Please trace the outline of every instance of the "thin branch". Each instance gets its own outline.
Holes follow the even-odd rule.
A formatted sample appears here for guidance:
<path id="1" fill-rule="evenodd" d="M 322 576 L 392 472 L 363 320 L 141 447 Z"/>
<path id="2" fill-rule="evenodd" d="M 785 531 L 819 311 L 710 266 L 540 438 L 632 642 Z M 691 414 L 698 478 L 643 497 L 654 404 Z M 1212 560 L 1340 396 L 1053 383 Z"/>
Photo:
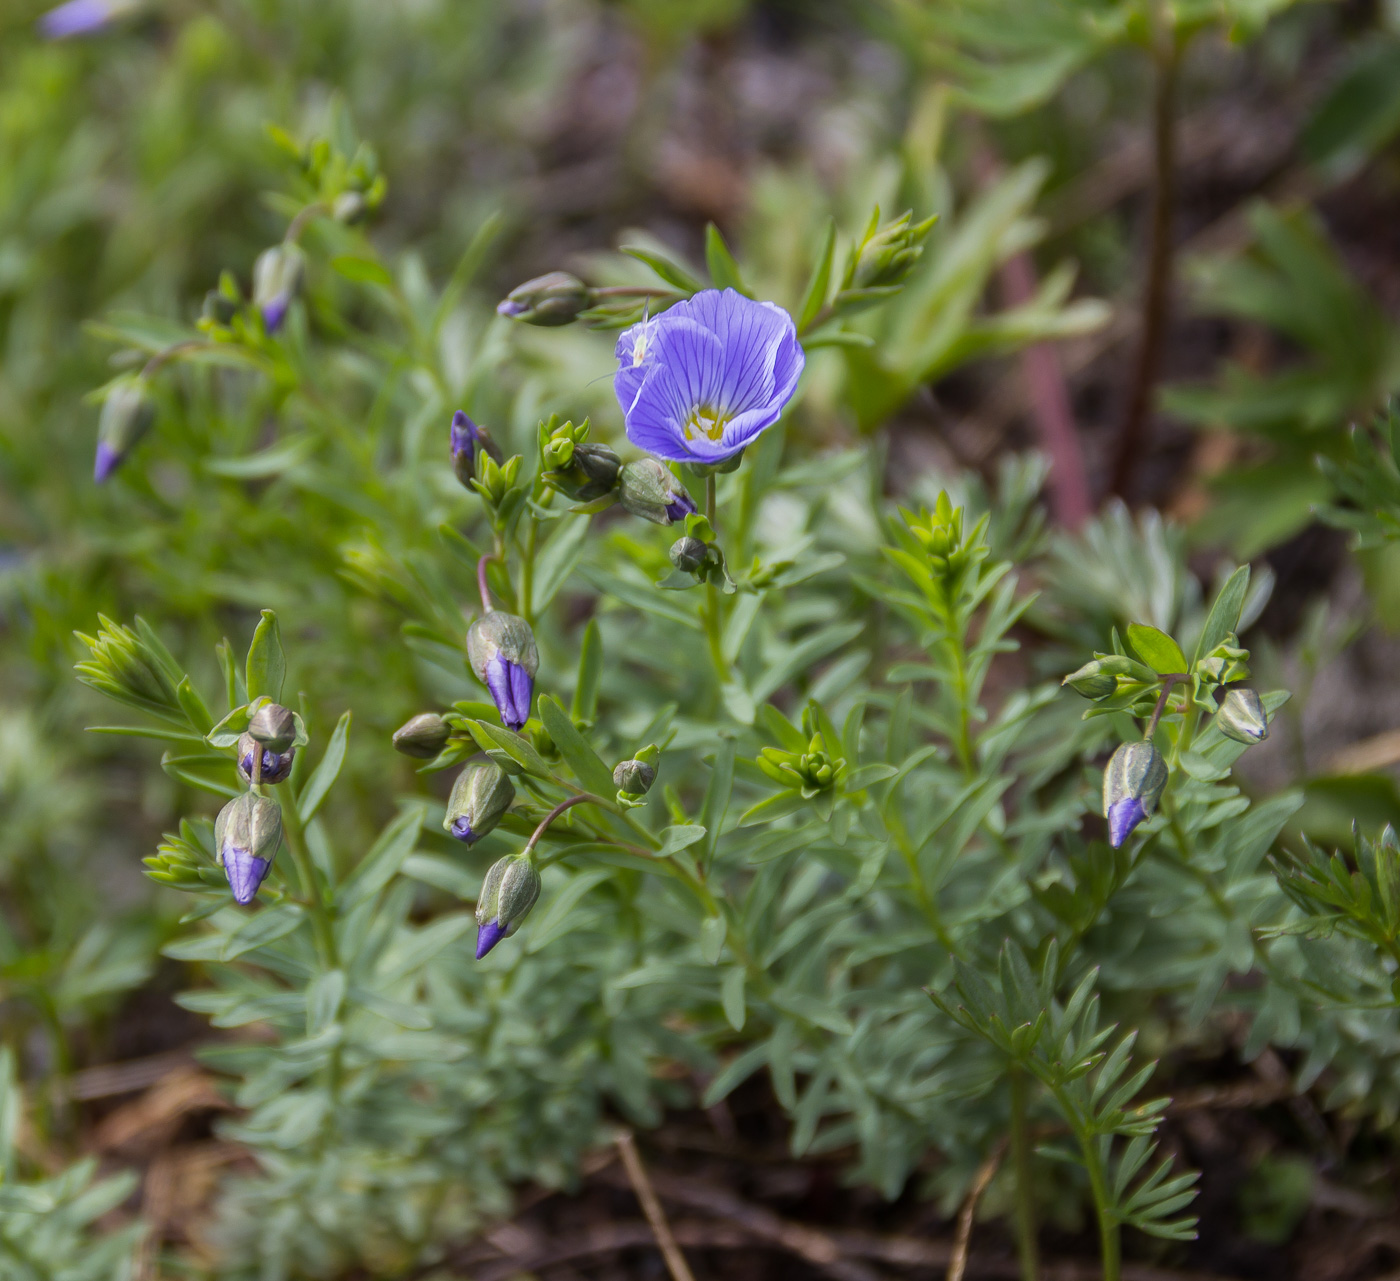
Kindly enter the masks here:
<path id="1" fill-rule="evenodd" d="M 655 1237 L 673 1281 L 695 1281 L 678 1245 L 648 1177 L 630 1131 L 620 1130 L 615 1139 L 629 1180 Z"/>
<path id="2" fill-rule="evenodd" d="M 1154 171 L 1148 273 L 1143 294 L 1139 343 L 1129 386 L 1126 411 L 1115 448 L 1110 487 L 1112 492 L 1123 495 L 1130 484 L 1135 464 L 1141 452 L 1160 369 L 1161 352 L 1167 319 L 1173 262 L 1172 222 L 1175 182 L 1175 99 L 1180 50 L 1169 33 L 1155 59 L 1153 117 Z"/>
<path id="3" fill-rule="evenodd" d="M 966 1270 L 976 1207 L 978 1202 L 997 1171 L 1006 1149 L 1006 1139 L 1001 1139 L 976 1173 L 959 1214 L 953 1251 L 946 1273 L 946 1281 L 962 1281 Z"/>
<path id="4" fill-rule="evenodd" d="M 491 602 L 491 598 L 487 580 L 487 565 L 491 560 L 498 559 L 493 552 L 479 558 L 477 569 L 477 580 L 480 598 L 484 614 L 493 611 L 494 607 Z"/>

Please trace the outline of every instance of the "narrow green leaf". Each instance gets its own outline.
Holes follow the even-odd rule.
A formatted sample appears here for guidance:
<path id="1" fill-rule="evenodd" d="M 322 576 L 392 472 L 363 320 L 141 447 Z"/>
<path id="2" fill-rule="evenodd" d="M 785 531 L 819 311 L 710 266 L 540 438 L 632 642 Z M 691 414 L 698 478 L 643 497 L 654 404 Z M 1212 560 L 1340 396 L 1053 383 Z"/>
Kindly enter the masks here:
<path id="1" fill-rule="evenodd" d="M 584 788 L 605 801 L 610 799 L 616 790 L 612 780 L 612 773 L 584 738 L 560 703 L 553 696 L 541 695 L 538 704 L 540 719 L 555 745 Z"/>
<path id="2" fill-rule="evenodd" d="M 688 295 L 702 291 L 706 286 L 681 265 L 661 253 L 636 246 L 621 246 L 619 251 L 646 264 L 667 284 Z"/>
<path id="3" fill-rule="evenodd" d="M 821 248 L 815 261 L 797 317 L 797 329 L 799 334 L 803 334 L 820 311 L 826 300 L 829 289 L 836 239 L 836 224 L 834 219 L 829 219 L 825 231 Z"/>
<path id="4" fill-rule="evenodd" d="M 596 619 L 591 619 L 584 630 L 580 650 L 578 675 L 570 710 L 572 719 L 589 724 L 596 720 L 598 689 L 604 658 L 602 638 Z"/>
<path id="5" fill-rule="evenodd" d="M 246 659 L 246 680 L 250 701 L 264 695 L 276 702 L 281 700 L 286 671 L 286 661 L 275 611 L 264 609 L 261 613 L 261 620 L 255 630 Z"/>
<path id="6" fill-rule="evenodd" d="M 351 712 L 347 710 L 339 719 L 317 768 L 308 780 L 297 801 L 298 814 L 303 825 L 307 824 L 315 815 L 339 775 L 346 753 Z"/>
<path id="7" fill-rule="evenodd" d="M 740 269 L 717 226 L 711 221 L 706 228 L 706 263 L 712 282 L 717 289 L 731 288 L 748 298 L 753 296 L 743 282 Z"/>
<path id="8" fill-rule="evenodd" d="M 746 1019 L 746 1011 L 744 990 L 746 974 L 742 966 L 734 966 L 725 973 L 721 985 L 721 999 L 726 1018 L 735 1032 L 743 1030 Z"/>
<path id="9" fill-rule="evenodd" d="M 1204 626 L 1193 656 L 1193 664 L 1205 657 L 1229 635 L 1237 631 L 1241 614 L 1248 592 L 1250 577 L 1250 566 L 1244 565 L 1236 569 L 1222 587 L 1213 604 Z"/>

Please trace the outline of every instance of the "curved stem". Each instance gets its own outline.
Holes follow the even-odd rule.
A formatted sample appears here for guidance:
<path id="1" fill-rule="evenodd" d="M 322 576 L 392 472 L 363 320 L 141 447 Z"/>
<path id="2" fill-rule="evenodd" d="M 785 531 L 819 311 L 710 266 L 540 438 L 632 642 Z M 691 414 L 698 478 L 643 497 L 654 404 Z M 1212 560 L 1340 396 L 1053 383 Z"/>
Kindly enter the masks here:
<path id="1" fill-rule="evenodd" d="M 490 561 L 500 559 L 496 553 L 489 553 L 479 558 L 477 569 L 477 580 L 480 598 L 484 614 L 493 612 L 494 607 L 492 604 L 487 579 L 487 566 Z"/>
<path id="2" fill-rule="evenodd" d="M 315 201 L 301 209 L 293 218 L 289 224 L 284 235 L 284 243 L 296 243 L 305 227 L 315 217 L 330 213 L 329 207 L 320 201 Z"/>
<path id="3" fill-rule="evenodd" d="M 151 377 L 165 364 L 183 352 L 210 348 L 217 345 L 200 339 L 189 339 L 174 343 L 151 356 L 141 370 L 140 377 L 144 379 Z"/>
<path id="4" fill-rule="evenodd" d="M 1171 673 L 1163 676 L 1163 687 L 1157 701 L 1148 726 L 1144 734 L 1144 741 L 1150 742 L 1155 734 L 1160 718 L 1165 710 L 1170 693 L 1175 685 L 1190 679 L 1189 675 L 1182 673 Z"/>
<path id="5" fill-rule="evenodd" d="M 584 792 L 567 798 L 553 807 L 541 820 L 522 851 L 522 857 L 532 858 L 535 847 L 554 820 L 571 807 L 585 803 L 605 804 L 597 797 Z"/>

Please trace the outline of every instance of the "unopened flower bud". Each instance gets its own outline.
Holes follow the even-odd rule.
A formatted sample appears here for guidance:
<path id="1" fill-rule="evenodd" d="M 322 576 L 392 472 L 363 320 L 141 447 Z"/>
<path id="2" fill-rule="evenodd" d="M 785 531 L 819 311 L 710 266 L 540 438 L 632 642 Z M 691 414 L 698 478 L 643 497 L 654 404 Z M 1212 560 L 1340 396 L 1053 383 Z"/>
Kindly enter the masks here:
<path id="1" fill-rule="evenodd" d="M 248 734 L 267 748 L 278 753 L 286 752 L 295 741 L 297 728 L 294 715 L 290 710 L 280 704 L 269 702 L 263 704 L 253 715 L 249 724 Z"/>
<path id="2" fill-rule="evenodd" d="M 251 792 L 245 792 L 224 806 L 217 817 L 215 827 L 215 846 L 235 901 L 243 906 L 251 903 L 268 872 L 280 844 L 282 832 L 281 810 L 276 802 Z"/>
<path id="3" fill-rule="evenodd" d="M 290 774 L 295 756 L 295 748 L 290 748 L 280 753 L 258 743 L 251 733 L 246 733 L 240 737 L 237 746 L 237 760 L 239 773 L 247 783 L 259 782 L 270 784 L 278 784 L 286 780 Z M 255 779 L 254 774 L 255 752 L 261 752 L 261 775 Z"/>
<path id="4" fill-rule="evenodd" d="M 512 730 L 519 730 L 529 718 L 533 699 L 533 679 L 538 667 L 538 653 L 532 630 L 523 618 L 499 611 L 492 611 L 473 623 L 467 635 L 468 658 L 473 671 L 489 690 L 505 725 Z"/>
<path id="5" fill-rule="evenodd" d="M 336 197 L 332 205 L 332 215 L 335 220 L 347 225 L 352 225 L 362 220 L 368 211 L 368 203 L 363 193 L 353 190 L 346 190 Z"/>
<path id="6" fill-rule="evenodd" d="M 621 470 L 619 482 L 619 501 L 629 513 L 661 525 L 670 525 L 697 511 L 696 505 L 669 468 L 656 459 L 645 458 L 626 464 Z"/>
<path id="7" fill-rule="evenodd" d="M 94 469 L 94 478 L 99 484 L 107 479 L 151 426 L 155 415 L 155 406 L 144 378 L 138 376 L 115 383 L 101 406 Z"/>
<path id="8" fill-rule="evenodd" d="M 502 452 L 487 430 L 477 426 L 463 411 L 457 410 L 452 418 L 450 430 L 450 449 L 454 473 L 461 484 L 466 487 L 476 474 L 476 453 L 479 448 L 499 464 L 502 459 Z"/>
<path id="9" fill-rule="evenodd" d="M 392 735 L 392 746 L 401 753 L 414 758 L 431 760 L 437 756 L 447 744 L 451 732 L 448 723 L 437 713 L 423 713 L 411 718 Z"/>
<path id="10" fill-rule="evenodd" d="M 218 326 L 228 326 L 238 311 L 238 301 L 219 289 L 212 289 L 205 294 L 201 311 L 202 318 Z"/>
<path id="11" fill-rule="evenodd" d="M 515 790 L 510 779 L 499 765 L 488 759 L 471 761 L 455 779 L 443 825 L 450 835 L 470 846 L 491 832 L 514 800 Z"/>
<path id="12" fill-rule="evenodd" d="M 537 901 L 541 886 L 540 875 L 528 856 L 512 855 L 501 859 L 488 870 L 477 905 L 476 914 L 479 930 L 475 957 L 480 960 L 503 938 L 513 933 Z"/>
<path id="13" fill-rule="evenodd" d="M 1116 691 L 1117 683 L 1116 677 L 1104 670 L 1104 663 L 1096 658 L 1064 678 L 1062 684 L 1069 686 L 1086 698 L 1097 700 L 1108 697 Z"/>
<path id="14" fill-rule="evenodd" d="M 1251 745 L 1261 742 L 1267 737 L 1269 729 L 1267 715 L 1261 699 L 1257 692 L 1251 689 L 1230 689 L 1226 694 L 1214 718 L 1215 725 L 1225 736 L 1235 741 Z"/>
<path id="15" fill-rule="evenodd" d="M 576 276 L 563 272 L 552 272 L 532 279 L 512 290 L 496 309 L 499 314 L 529 324 L 550 327 L 571 324 L 580 313 L 592 304 L 591 291 Z"/>
<path id="16" fill-rule="evenodd" d="M 1168 778 L 1168 769 L 1162 756 L 1152 744 L 1144 741 L 1133 741 L 1120 745 L 1109 761 L 1104 773 L 1103 792 L 1104 811 L 1108 821 L 1110 844 L 1115 848 L 1120 847 L 1135 827 L 1154 813 Z"/>
<path id="17" fill-rule="evenodd" d="M 709 547 L 703 541 L 686 534 L 676 541 L 669 550 L 669 557 L 674 567 L 681 571 L 699 575 L 705 568 L 709 559 Z"/>
<path id="18" fill-rule="evenodd" d="M 857 253 L 848 276 L 847 287 L 856 289 L 883 288 L 897 285 L 905 279 L 922 253 L 922 242 L 936 220 L 931 217 L 918 224 L 912 224 L 912 211 L 907 212 L 897 220 L 883 227 L 878 227 L 878 208 Z"/>
<path id="19" fill-rule="evenodd" d="M 659 757 L 659 749 L 653 744 L 644 748 L 633 758 L 620 762 L 613 771 L 613 781 L 619 792 L 630 797 L 641 797 L 648 793 L 656 780 L 656 764 Z"/>
<path id="20" fill-rule="evenodd" d="M 282 243 L 265 250 L 255 262 L 253 276 L 253 303 L 262 316 L 264 327 L 269 334 L 274 334 L 280 329 L 291 303 L 301 288 L 304 271 L 304 254 L 295 244 Z"/>

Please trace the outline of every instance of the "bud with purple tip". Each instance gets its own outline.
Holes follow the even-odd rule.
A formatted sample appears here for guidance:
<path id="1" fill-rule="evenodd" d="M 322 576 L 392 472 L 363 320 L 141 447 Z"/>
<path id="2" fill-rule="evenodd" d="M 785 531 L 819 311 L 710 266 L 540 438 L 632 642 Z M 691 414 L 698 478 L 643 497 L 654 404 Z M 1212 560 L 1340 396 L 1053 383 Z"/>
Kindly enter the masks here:
<path id="1" fill-rule="evenodd" d="M 513 933 L 537 901 L 541 886 L 539 873 L 529 855 L 512 855 L 499 860 L 488 870 L 477 905 L 476 914 L 479 930 L 475 957 L 480 960 L 503 938 Z"/>
<path id="2" fill-rule="evenodd" d="M 556 271 L 532 279 L 512 290 L 497 308 L 497 314 L 526 323 L 549 328 L 570 324 L 592 303 L 591 292 L 583 282 L 571 274 Z"/>
<path id="3" fill-rule="evenodd" d="M 1268 718 L 1260 697 L 1256 691 L 1248 689 L 1232 689 L 1227 692 L 1214 718 L 1214 724 L 1226 737 L 1249 746 L 1262 741 L 1268 736 Z"/>
<path id="4" fill-rule="evenodd" d="M 275 334 L 281 327 L 292 302 L 301 288 L 304 271 L 304 254 L 295 244 L 282 243 L 265 250 L 255 262 L 253 276 L 253 302 L 260 314 L 267 334 Z"/>
<path id="5" fill-rule="evenodd" d="M 279 784 L 289 777 L 295 757 L 294 747 L 279 753 L 257 742 L 251 733 L 246 733 L 240 737 L 237 746 L 238 770 L 244 781 L 250 784 L 256 781 L 267 784 Z M 254 754 L 257 750 L 261 752 L 261 773 L 259 778 L 254 778 Z"/>
<path id="6" fill-rule="evenodd" d="M 661 525 L 670 525 L 697 511 L 697 506 L 668 467 L 656 459 L 644 458 L 624 465 L 620 474 L 618 498 L 624 508 L 631 514 Z"/>
<path id="7" fill-rule="evenodd" d="M 1162 756 L 1152 744 L 1143 740 L 1121 744 L 1111 758 L 1105 770 L 1103 786 L 1104 811 L 1108 821 L 1110 845 L 1119 848 L 1135 828 L 1154 813 L 1168 778 L 1168 769 Z"/>
<path id="8" fill-rule="evenodd" d="M 470 846 L 493 830 L 515 798 L 515 789 L 510 779 L 499 765 L 488 759 L 478 759 L 469 763 L 455 780 L 447 808 L 443 826 L 450 835 Z"/>
<path id="9" fill-rule="evenodd" d="M 146 380 L 138 375 L 115 383 L 106 396 L 100 412 L 93 478 L 99 483 L 107 480 L 152 424 L 156 412 Z"/>
<path id="10" fill-rule="evenodd" d="M 504 456 L 485 428 L 478 427 L 463 411 L 459 410 L 454 413 L 451 423 L 450 446 L 454 474 L 464 487 L 468 486 L 476 474 L 476 453 L 479 448 L 499 464 Z"/>
<path id="11" fill-rule="evenodd" d="M 527 622 L 518 616 L 493 610 L 473 623 L 467 635 L 467 653 L 472 670 L 488 689 L 505 725 L 512 730 L 519 730 L 529 718 L 533 699 L 533 679 L 538 667 L 538 652 L 533 634 Z"/>
<path id="12" fill-rule="evenodd" d="M 215 845 L 219 862 L 223 865 L 234 900 L 244 906 L 252 902 L 268 872 L 281 841 L 282 829 L 281 809 L 276 802 L 252 792 L 246 792 L 229 802 L 220 812 L 215 823 Z"/>

